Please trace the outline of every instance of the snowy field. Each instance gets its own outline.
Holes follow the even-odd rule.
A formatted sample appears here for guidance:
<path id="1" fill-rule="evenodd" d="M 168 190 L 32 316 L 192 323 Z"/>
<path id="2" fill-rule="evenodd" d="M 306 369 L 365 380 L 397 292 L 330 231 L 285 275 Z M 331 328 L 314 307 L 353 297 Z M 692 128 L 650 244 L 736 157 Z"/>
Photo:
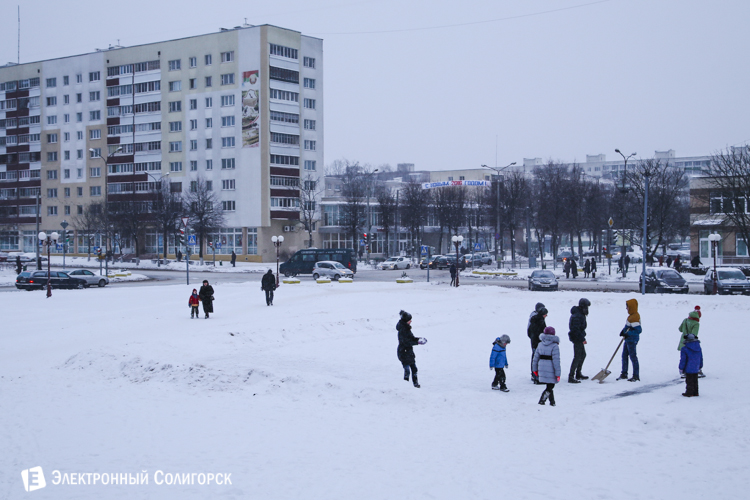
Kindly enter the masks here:
<path id="1" fill-rule="evenodd" d="M 186 303 L 192 286 L 178 285 L 75 291 L 55 290 L 50 300 L 40 293 L 5 293 L 0 372 L 0 497 L 4 499 L 348 499 L 670 499 L 743 498 L 747 486 L 750 400 L 743 391 L 749 297 L 712 297 L 585 293 L 591 301 L 585 374 L 592 376 L 610 359 L 626 316 L 625 299 L 638 297 L 644 330 L 638 345 L 642 382 L 615 381 L 620 365 L 619 354 L 605 383 L 558 384 L 555 407 L 537 405 L 542 388 L 529 383 L 530 346 L 525 331 L 528 315 L 538 300 L 551 310 L 546 322 L 558 330 L 564 373 L 572 360 L 572 345 L 567 339 L 568 312 L 582 294 L 570 292 L 543 294 L 495 287 L 381 283 L 281 285 L 273 307 L 266 307 L 257 283 L 216 285 L 215 316 L 191 321 Z M 700 397 L 687 399 L 678 376 L 678 325 L 695 305 L 702 306 L 701 334 L 707 378 L 700 380 Z M 401 307 L 414 315 L 413 332 L 429 339 L 428 345 L 415 347 L 421 390 L 404 381 L 396 353 L 396 324 Z M 508 392 L 492 391 L 488 362 L 494 337 L 510 334 Z M 148 485 L 53 484 L 55 469 L 62 474 L 148 474 Z M 232 485 L 156 485 L 157 473 L 229 473 Z M 20 471 L 41 465 L 48 486 L 32 493 L 25 493 Z"/>

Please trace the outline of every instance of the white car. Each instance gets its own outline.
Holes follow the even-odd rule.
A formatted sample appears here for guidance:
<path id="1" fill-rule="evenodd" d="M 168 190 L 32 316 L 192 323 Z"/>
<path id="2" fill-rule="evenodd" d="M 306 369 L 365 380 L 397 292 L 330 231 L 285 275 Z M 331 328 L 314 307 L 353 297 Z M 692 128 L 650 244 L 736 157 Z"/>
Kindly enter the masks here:
<path id="1" fill-rule="evenodd" d="M 96 285 L 100 287 L 104 287 L 105 285 L 109 284 L 109 278 L 105 276 L 101 276 L 96 274 L 89 270 L 85 269 L 79 269 L 68 272 L 68 275 L 75 278 L 83 279 L 87 282 L 87 286 Z"/>
<path id="2" fill-rule="evenodd" d="M 382 270 L 391 270 L 406 269 L 410 269 L 411 265 L 411 259 L 407 257 L 392 257 L 379 264 L 378 268 Z"/>
<path id="3" fill-rule="evenodd" d="M 353 272 L 338 261 L 319 261 L 314 265 L 313 272 L 313 278 L 316 280 L 321 277 L 328 277 L 336 281 L 338 281 L 341 277 L 348 278 L 353 278 L 354 274 Z"/>

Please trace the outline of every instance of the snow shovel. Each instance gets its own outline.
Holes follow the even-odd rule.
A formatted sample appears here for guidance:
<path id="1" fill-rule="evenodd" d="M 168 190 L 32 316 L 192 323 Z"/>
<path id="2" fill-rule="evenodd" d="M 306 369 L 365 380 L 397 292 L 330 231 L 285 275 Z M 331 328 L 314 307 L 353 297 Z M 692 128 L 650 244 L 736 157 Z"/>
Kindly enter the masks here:
<path id="1" fill-rule="evenodd" d="M 592 381 L 595 380 L 599 381 L 599 383 L 603 383 L 604 379 L 612 373 L 608 369 L 623 342 L 624 342 L 625 338 L 623 337 L 617 347 L 605 369 L 603 369 L 598 373 L 592 377 Z"/>

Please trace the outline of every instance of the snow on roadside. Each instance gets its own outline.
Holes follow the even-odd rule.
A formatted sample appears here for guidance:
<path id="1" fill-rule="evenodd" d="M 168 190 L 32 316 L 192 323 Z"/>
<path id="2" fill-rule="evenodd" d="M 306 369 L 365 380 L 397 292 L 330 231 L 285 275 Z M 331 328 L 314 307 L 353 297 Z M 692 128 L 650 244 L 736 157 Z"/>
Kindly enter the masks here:
<path id="1" fill-rule="evenodd" d="M 616 357 L 606 383 L 560 384 L 556 390 L 557 408 L 536 405 L 542 388 L 529 383 L 530 350 L 524 329 L 536 301 L 545 302 L 560 339 L 564 375 L 573 352 L 566 334 L 570 308 L 582 295 L 574 292 L 539 293 L 486 286 L 450 288 L 446 285 L 377 283 L 281 285 L 271 308 L 266 306 L 256 283 L 215 284 L 215 314 L 209 319 L 190 319 L 186 303 L 192 286 L 176 285 L 56 291 L 49 300 L 41 294 L 7 293 L 4 299 L 7 314 L 0 335 L 4 354 L 0 369 L 0 413 L 4 425 L 0 434 L 0 497 L 25 498 L 19 470 L 37 465 L 66 472 L 232 472 L 232 486 L 71 486 L 47 486 L 54 498 L 362 498 L 496 498 L 499 490 L 508 498 L 740 498 L 745 487 L 743 457 L 750 441 L 744 429 L 750 402 L 734 396 L 745 354 L 734 346 L 744 343 L 748 297 L 638 296 L 644 328 L 639 347 L 642 383 L 615 381 L 621 359 Z M 585 293 L 591 301 L 585 374 L 594 375 L 611 357 L 626 315 L 624 302 L 631 294 Z M 679 323 L 696 304 L 702 306 L 701 335 L 708 377 L 700 380 L 700 398 L 682 398 L 684 387 L 677 375 Z M 402 307 L 414 315 L 414 333 L 430 341 L 415 348 L 422 389 L 403 381 L 397 356 L 395 324 Z M 495 336 L 510 334 L 508 394 L 490 390 L 489 356 Z"/>

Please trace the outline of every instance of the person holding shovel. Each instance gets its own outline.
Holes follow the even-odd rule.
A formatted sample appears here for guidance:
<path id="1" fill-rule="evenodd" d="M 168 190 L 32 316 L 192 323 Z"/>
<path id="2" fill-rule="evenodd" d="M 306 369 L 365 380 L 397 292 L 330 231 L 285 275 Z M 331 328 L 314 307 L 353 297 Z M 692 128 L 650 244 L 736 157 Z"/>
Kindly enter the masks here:
<path id="1" fill-rule="evenodd" d="M 621 331 L 620 336 L 624 337 L 624 343 L 622 357 L 622 370 L 620 375 L 617 380 L 627 380 L 631 382 L 640 381 L 639 376 L 639 365 L 636 348 L 642 329 L 640 321 L 640 316 L 638 312 L 638 303 L 636 299 L 631 299 L 626 301 L 626 307 L 629 315 L 628 315 L 625 327 Z M 628 379 L 628 358 L 632 362 L 633 368 L 633 376 Z"/>

